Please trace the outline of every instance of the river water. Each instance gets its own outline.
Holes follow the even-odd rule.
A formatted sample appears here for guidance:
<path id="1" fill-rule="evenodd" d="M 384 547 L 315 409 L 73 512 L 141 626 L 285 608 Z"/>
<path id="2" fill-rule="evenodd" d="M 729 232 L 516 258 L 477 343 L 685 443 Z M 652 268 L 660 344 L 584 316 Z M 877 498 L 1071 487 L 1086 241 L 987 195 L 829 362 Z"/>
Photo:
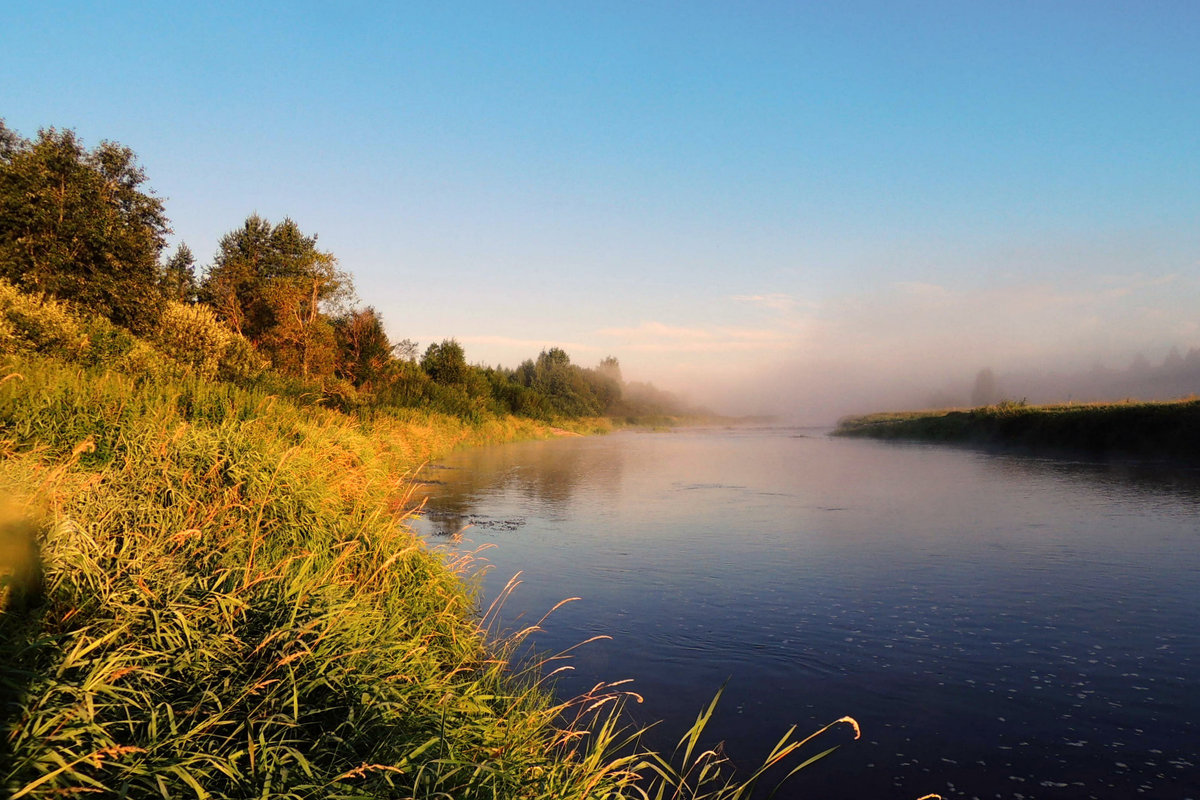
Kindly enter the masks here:
<path id="1" fill-rule="evenodd" d="M 489 545 L 481 592 L 485 607 L 518 571 L 523 583 L 502 607 L 500 624 L 511 629 L 530 624 L 565 597 L 580 597 L 549 616 L 534 643 L 542 651 L 559 652 L 595 635 L 612 637 L 577 649 L 557 689 L 568 696 L 600 682 L 628 678 L 645 701 L 630 708 L 638 723 L 664 720 L 648 734 L 649 744 L 669 749 L 723 684 L 727 687 L 710 728 L 737 764 L 754 765 L 792 724 L 806 733 L 847 714 L 861 722 L 863 738 L 831 732 L 825 743 L 845 745 L 788 782 L 784 797 L 914 799 L 932 791 L 949 798 L 1200 798 L 1200 472 L 1179 466 L 1090 463 L 924 445 L 832 438 L 817 430 L 773 428 L 631 432 L 470 450 L 426 469 L 427 510 L 414 524 L 426 538 L 457 550 Z"/>

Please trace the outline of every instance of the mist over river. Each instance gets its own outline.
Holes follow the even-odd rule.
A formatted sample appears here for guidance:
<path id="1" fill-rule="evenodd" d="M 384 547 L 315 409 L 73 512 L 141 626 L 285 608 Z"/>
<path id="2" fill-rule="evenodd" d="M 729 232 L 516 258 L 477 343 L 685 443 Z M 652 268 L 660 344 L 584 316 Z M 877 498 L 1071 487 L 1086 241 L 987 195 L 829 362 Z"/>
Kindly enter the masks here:
<path id="1" fill-rule="evenodd" d="M 710 729 L 738 764 L 755 765 L 792 724 L 806 733 L 847 714 L 862 723 L 862 740 L 832 731 L 826 744 L 845 745 L 792 780 L 784 797 L 914 799 L 932 791 L 949 798 L 1200 798 L 1200 687 L 1200 471 L 1178 466 L 1053 460 L 936 446 L 830 438 L 820 430 L 765 428 L 634 432 L 469 450 L 425 469 L 427 507 L 414 525 L 429 541 L 464 550 L 490 543 L 481 600 L 485 608 L 517 571 L 523 582 L 500 612 L 504 627 L 531 625 L 563 598 L 581 597 L 552 614 L 534 643 L 541 651 L 562 651 L 596 634 L 612 637 L 577 649 L 558 690 L 568 696 L 601 682 L 631 678 L 644 703 L 629 708 L 639 723 L 665 720 L 648 734 L 649 744 L 669 750 L 723 683 L 728 686 Z M 459 545 L 448 539 L 468 526 Z"/>

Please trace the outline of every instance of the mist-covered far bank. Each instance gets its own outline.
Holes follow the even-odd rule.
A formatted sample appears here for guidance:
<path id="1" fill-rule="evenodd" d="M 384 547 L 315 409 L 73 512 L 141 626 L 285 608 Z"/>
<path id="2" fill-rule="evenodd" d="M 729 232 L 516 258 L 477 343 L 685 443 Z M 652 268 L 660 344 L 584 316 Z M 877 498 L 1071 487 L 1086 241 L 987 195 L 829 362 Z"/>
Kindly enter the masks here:
<path id="1" fill-rule="evenodd" d="M 1193 315 L 1200 283 L 1195 277 L 1172 273 L 1159 276 L 1132 275 L 1076 278 L 1071 284 L 1021 281 L 988 287 L 958 290 L 927 284 L 896 284 L 819 304 L 773 303 L 772 315 L 762 313 L 762 328 L 780 333 L 768 351 L 727 353 L 705 365 L 665 364 L 658 384 L 726 414 L 776 415 L 801 424 L 832 424 L 842 416 L 883 411 L 973 406 L 1008 400 L 1042 403 L 1172 399 L 1200 393 L 1200 326 Z"/>
<path id="2" fill-rule="evenodd" d="M 1121 366 L 1094 361 L 1088 366 L 1057 368 L 1034 364 L 1025 370 L 997 371 L 984 364 L 972 367 L 967 364 L 913 363 L 906 369 L 871 369 L 851 363 L 835 364 L 782 363 L 772 369 L 742 376 L 741 381 L 723 385 L 692 386 L 687 395 L 722 414 L 774 416 L 785 422 L 808 425 L 832 425 L 845 416 L 878 412 L 973 407 L 1008 401 L 1042 404 L 1137 400 L 1158 401 L 1200 396 L 1200 346 L 1183 351 L 1172 346 L 1164 357 L 1152 359 L 1137 353 Z"/>

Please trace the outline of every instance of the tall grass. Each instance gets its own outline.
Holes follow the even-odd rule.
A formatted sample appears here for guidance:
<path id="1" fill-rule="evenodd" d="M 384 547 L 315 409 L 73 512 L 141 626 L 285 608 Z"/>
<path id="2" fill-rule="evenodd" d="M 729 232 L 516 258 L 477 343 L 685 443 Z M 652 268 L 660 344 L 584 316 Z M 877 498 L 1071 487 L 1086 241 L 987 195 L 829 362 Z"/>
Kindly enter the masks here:
<path id="1" fill-rule="evenodd" d="M 3 495 L 42 525 L 42 558 L 48 571 L 42 606 L 0 619 L 10 652 L 8 681 L 24 684 L 4 779 L 14 796 L 49 790 L 95 788 L 138 795 L 188 785 L 215 795 L 282 794 L 333 796 L 396 783 L 401 770 L 412 788 L 422 783 L 404 765 L 435 747 L 441 756 L 458 753 L 479 764 L 501 764 L 498 732 L 539 712 L 537 695 L 521 696 L 502 685 L 500 661 L 485 648 L 471 619 L 472 600 L 461 583 L 401 525 L 406 512 L 402 468 L 473 436 L 453 421 L 431 415 L 404 425 L 384 418 L 362 427 L 342 416 L 212 384 L 138 381 L 116 373 L 93 374 L 34 357 L 2 367 L 11 378 L 0 386 Z M 484 776 L 461 775 L 449 784 L 461 795 Z"/>
<path id="2" fill-rule="evenodd" d="M 2 561 L 0 696 L 0 783 L 12 798 L 97 794 L 112 797 L 451 798 L 745 798 L 763 778 L 762 772 L 735 780 L 718 751 L 698 747 L 710 707 L 673 757 L 645 752 L 623 724 L 622 705 L 632 697 L 623 687 L 602 685 L 578 698 L 556 702 L 536 665 L 518 670 L 511 656 L 537 628 L 491 637 L 460 574 L 470 562 L 447 563 L 420 543 L 403 523 L 412 510 L 405 477 L 423 461 L 458 445 L 551 433 L 543 425 L 511 419 L 469 427 L 455 417 L 410 411 L 355 417 L 196 377 L 132 375 L 31 354 L 0 357 L 0 526 L 38 562 L 27 581 Z M 788 735 L 766 761 L 772 768 L 809 743 Z"/>

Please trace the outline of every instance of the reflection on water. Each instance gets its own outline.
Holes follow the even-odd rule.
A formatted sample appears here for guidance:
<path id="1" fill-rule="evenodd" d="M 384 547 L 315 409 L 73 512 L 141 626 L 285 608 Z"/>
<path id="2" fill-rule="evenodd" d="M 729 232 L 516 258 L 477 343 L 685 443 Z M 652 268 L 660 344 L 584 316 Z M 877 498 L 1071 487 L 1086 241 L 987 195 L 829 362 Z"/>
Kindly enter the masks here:
<path id="1" fill-rule="evenodd" d="M 514 445 L 473 449 L 467 458 L 459 457 L 453 463 L 428 466 L 422 476 L 427 485 L 423 494 L 431 499 L 424 515 L 429 523 L 428 530 L 444 536 L 456 536 L 468 527 L 513 530 L 525 523 L 522 515 L 505 518 L 483 513 L 476 507 L 480 498 L 511 491 L 516 502 L 522 499 L 541 514 L 561 517 L 569 514 L 574 490 L 582 481 L 586 481 L 588 495 L 616 498 L 620 487 L 622 452 L 618 449 L 598 452 L 593 448 L 563 446 L 558 442 L 529 442 Z"/>
<path id="2" fill-rule="evenodd" d="M 1200 480 L 1181 468 L 1065 462 L 927 446 L 830 439 L 807 431 L 740 430 L 638 434 L 515 445 L 465 452 L 430 472 L 428 515 L 417 526 L 427 536 L 465 532 L 466 546 L 494 543 L 482 589 L 487 602 L 519 570 L 525 583 L 503 610 L 509 626 L 540 615 L 568 595 L 584 598 L 553 615 L 538 646 L 558 651 L 599 633 L 613 638 L 581 649 L 560 690 L 575 693 L 600 681 L 631 677 L 647 702 L 633 710 L 642 721 L 664 719 L 652 743 L 669 748 L 719 686 L 729 684 L 715 724 L 734 759 L 749 762 L 765 753 L 787 727 L 814 728 L 848 713 L 862 721 L 865 737 L 813 767 L 792 786 L 797 796 L 914 798 L 929 791 L 964 798 L 1194 797 L 1199 694 L 1189 687 L 1200 653 L 1196 576 L 1200 563 Z"/>

